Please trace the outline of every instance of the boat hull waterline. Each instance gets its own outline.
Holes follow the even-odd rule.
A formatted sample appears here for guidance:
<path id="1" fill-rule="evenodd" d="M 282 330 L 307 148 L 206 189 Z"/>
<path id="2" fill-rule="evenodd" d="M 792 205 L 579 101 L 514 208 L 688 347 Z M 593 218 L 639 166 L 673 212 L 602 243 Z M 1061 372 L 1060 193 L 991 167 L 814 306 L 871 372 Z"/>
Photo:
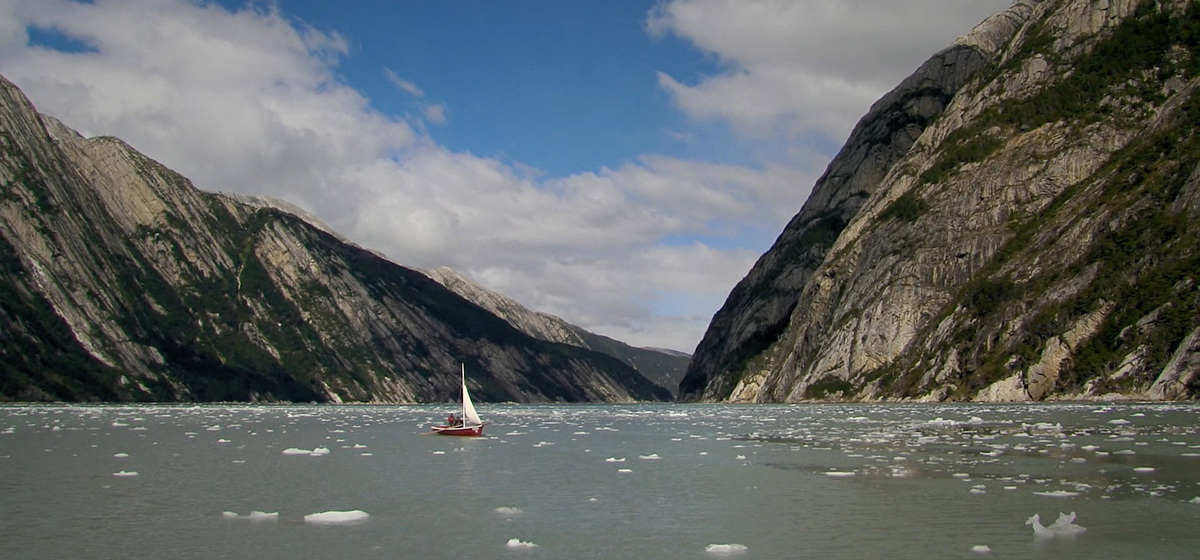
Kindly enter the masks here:
<path id="1" fill-rule="evenodd" d="M 467 427 L 459 426 L 454 427 L 448 426 L 434 426 L 432 429 L 434 433 L 438 435 L 453 436 L 480 437 L 483 432 L 483 425 L 478 426 L 471 426 Z"/>

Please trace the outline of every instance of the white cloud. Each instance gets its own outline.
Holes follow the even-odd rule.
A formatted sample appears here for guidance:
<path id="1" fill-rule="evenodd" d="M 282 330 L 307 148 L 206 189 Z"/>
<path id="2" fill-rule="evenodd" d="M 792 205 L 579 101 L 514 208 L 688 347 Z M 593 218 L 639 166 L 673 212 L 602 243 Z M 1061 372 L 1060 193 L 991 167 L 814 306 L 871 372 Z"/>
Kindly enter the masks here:
<path id="1" fill-rule="evenodd" d="M 718 74 L 701 77 L 691 86 L 664 72 L 659 75 L 659 86 L 671 94 L 678 107 L 694 118 L 725 120 L 746 134 L 794 137 L 803 134 L 818 134 L 840 142 L 869 105 L 935 52 L 991 14 L 1006 7 L 1011 0 L 837 0 L 671 0 L 655 6 L 647 20 L 647 30 L 656 36 L 675 35 L 716 56 L 725 69 Z"/>
<path id="2" fill-rule="evenodd" d="M 451 266 L 527 305 L 631 343 L 691 350 L 725 296 L 805 199 L 824 162 L 800 141 L 779 151 L 788 160 L 753 168 L 647 155 L 625 165 L 550 178 L 522 164 L 448 150 L 400 118 L 385 115 L 338 77 L 337 64 L 351 53 L 345 37 L 288 19 L 273 2 L 235 11 L 191 0 L 0 0 L 0 73 L 16 83 L 41 109 L 88 135 L 115 135 L 194 180 L 199 188 L 270 195 L 299 204 L 348 237 L 412 267 Z M 891 3 L 879 2 L 875 14 L 863 15 L 862 0 L 838 3 L 792 2 L 737 4 L 692 0 L 660 5 L 646 24 L 655 32 L 675 34 L 720 57 L 729 70 L 690 85 L 663 73 L 658 82 L 694 118 L 727 120 L 742 129 L 795 136 L 810 129 L 833 135 L 848 129 L 870 102 L 909 70 L 890 68 L 891 43 L 934 28 Z M 448 107 L 426 101 L 420 86 L 384 68 L 390 82 L 412 97 L 424 122 L 445 124 Z M 89 46 L 90 52 L 64 52 L 28 45 L 27 27 L 56 30 Z M 946 16 L 956 11 L 948 0 L 938 3 Z"/>
<path id="3" fill-rule="evenodd" d="M 385 74 L 389 81 L 393 83 L 396 87 L 412 96 L 417 98 L 424 97 L 424 92 L 415 84 L 399 77 L 395 72 L 388 68 L 384 68 Z"/>

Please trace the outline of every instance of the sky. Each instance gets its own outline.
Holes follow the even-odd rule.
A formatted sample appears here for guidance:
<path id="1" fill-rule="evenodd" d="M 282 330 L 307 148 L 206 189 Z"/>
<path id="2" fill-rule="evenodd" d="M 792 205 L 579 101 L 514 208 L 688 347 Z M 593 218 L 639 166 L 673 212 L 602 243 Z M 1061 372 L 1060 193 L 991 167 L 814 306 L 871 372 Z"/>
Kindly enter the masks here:
<path id="1" fill-rule="evenodd" d="M 201 190 L 266 195 L 299 205 L 354 242 L 416 269 L 446 266 L 529 307 L 637 346 L 693 351 L 727 295 L 805 202 L 816 180 L 868 107 L 926 60 L 1012 0 L 258 0 L 0 0 L 0 73 L 21 88 L 42 113 L 58 118 L 85 136 L 113 135 L 192 180 Z"/>

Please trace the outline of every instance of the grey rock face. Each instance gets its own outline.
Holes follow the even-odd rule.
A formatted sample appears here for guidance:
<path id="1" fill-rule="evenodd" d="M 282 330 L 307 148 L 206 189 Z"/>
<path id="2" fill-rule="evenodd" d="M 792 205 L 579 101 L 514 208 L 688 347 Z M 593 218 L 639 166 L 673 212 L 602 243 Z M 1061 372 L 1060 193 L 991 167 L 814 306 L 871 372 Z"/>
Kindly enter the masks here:
<path id="1" fill-rule="evenodd" d="M 466 364 L 473 393 L 479 401 L 555 402 L 620 402 L 667 399 L 671 395 L 617 359 L 584 349 L 535 339 L 421 274 L 390 262 L 269 201 L 200 192 L 185 179 L 113 138 L 84 139 L 55 120 L 40 116 L 14 85 L 0 78 L 0 304 L 1 400 L 71 400 L 420 402 L 457 400 L 459 364 Z"/>
<path id="2" fill-rule="evenodd" d="M 790 402 L 818 399 L 887 400 L 1030 400 L 1107 397 L 1194 398 L 1198 392 L 1190 334 L 1200 323 L 1196 283 L 1197 146 L 1178 139 L 1195 137 L 1197 76 L 1187 62 L 1200 53 L 1186 38 L 1199 11 L 1188 3 L 1059 1 L 1017 2 L 934 57 L 872 108 L 816 186 L 811 198 L 716 315 L 683 384 L 685 399 L 748 402 Z M 1144 37 L 1169 37 L 1176 43 L 1141 41 Z"/>

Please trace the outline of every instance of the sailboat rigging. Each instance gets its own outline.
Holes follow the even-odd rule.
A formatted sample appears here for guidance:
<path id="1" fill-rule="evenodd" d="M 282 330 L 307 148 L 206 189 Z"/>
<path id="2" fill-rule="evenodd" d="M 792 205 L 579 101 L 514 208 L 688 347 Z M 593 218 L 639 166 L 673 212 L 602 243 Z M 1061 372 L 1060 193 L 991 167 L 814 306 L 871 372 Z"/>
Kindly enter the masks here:
<path id="1" fill-rule="evenodd" d="M 432 428 L 433 432 L 439 435 L 456 436 L 470 436 L 477 437 L 482 435 L 484 423 L 478 415 L 472 402 L 465 380 L 465 364 L 463 364 L 461 375 L 461 395 L 462 405 L 461 416 L 456 418 L 452 413 L 446 425 L 439 425 Z"/>

